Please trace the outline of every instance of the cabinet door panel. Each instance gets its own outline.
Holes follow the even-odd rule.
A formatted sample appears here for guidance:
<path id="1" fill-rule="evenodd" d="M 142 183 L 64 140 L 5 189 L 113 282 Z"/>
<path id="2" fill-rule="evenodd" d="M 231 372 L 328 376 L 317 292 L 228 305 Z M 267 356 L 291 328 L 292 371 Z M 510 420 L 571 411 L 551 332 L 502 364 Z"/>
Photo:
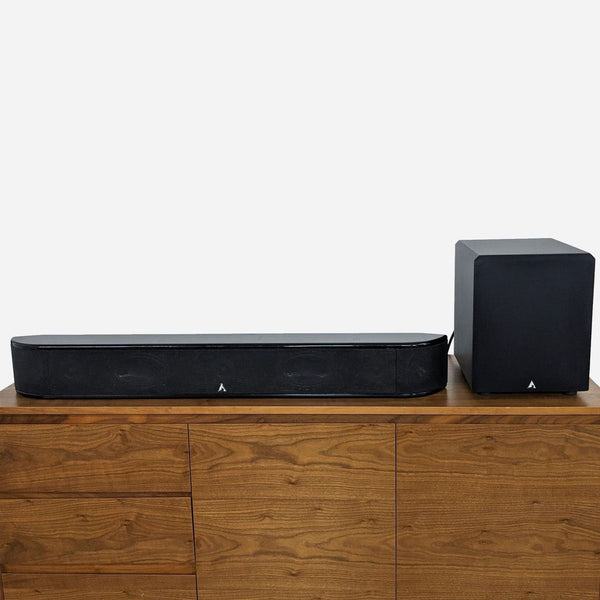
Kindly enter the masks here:
<path id="1" fill-rule="evenodd" d="M 461 590 L 460 597 L 470 600 L 538 598 L 546 600 L 573 599 L 597 600 L 600 577 L 600 428 L 590 427 L 487 425 L 425 425 L 421 426 L 397 426 L 397 490 L 398 597 L 409 597 L 414 600 L 451 600 Z"/>
<path id="2" fill-rule="evenodd" d="M 187 429 L 185 425 L 118 425 L 90 424 L 86 425 L 5 425 L 0 428 L 0 495 L 27 497 L 36 493 L 91 493 L 169 492 L 190 493 Z"/>
<path id="3" fill-rule="evenodd" d="M 80 575 L 16 574 L 4 575 L 6 594 L 6 600 L 168 600 L 196 600 L 195 576 L 191 575 L 97 575 L 84 574 Z"/>
<path id="4" fill-rule="evenodd" d="M 198 583 L 200 596 L 213 599 L 276 600 L 304 599 L 341 600 L 353 596 L 371 600 L 391 600 L 395 597 L 394 480 L 394 425 L 285 425 L 218 425 L 190 427 Z"/>

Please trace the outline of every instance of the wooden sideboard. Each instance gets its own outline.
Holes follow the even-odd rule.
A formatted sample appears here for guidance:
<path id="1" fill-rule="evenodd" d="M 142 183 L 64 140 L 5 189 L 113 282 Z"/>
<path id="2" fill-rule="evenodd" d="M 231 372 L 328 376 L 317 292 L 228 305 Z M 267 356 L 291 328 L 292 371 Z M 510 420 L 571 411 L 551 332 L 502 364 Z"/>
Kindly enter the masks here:
<path id="1" fill-rule="evenodd" d="M 450 356 L 448 389 L 419 399 L 358 399 L 36 400 L 17 395 L 12 386 L 0 392 L 0 600 L 351 600 L 462 600 L 598 600 L 600 596 L 600 390 L 592 381 L 589 391 L 575 395 L 473 396 Z"/>

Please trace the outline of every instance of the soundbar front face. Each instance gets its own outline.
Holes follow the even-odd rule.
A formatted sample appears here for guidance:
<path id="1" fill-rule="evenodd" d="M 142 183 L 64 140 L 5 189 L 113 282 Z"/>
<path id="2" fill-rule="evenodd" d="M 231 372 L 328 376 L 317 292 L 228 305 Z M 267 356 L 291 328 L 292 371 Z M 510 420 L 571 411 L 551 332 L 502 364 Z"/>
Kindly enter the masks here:
<path id="1" fill-rule="evenodd" d="M 134 335 L 28 336 L 12 338 L 11 345 L 16 390 L 23 395 L 42 398 L 130 398 L 233 397 L 335 397 L 400 397 L 424 395 L 443 389 L 447 382 L 447 339 L 445 335 L 429 334 L 247 334 L 243 335 Z"/>

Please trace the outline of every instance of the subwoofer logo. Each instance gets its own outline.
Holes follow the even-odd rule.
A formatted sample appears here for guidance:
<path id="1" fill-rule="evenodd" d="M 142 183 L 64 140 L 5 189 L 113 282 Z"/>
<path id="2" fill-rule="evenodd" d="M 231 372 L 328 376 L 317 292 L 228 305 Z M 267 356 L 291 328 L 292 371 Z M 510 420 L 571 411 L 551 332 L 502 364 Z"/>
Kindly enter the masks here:
<path id="1" fill-rule="evenodd" d="M 536 386 L 533 380 L 532 379 L 527 387 L 527 389 L 536 389 Z"/>
<path id="2" fill-rule="evenodd" d="M 220 383 L 218 390 L 218 392 L 225 392 L 227 391 L 223 383 Z"/>

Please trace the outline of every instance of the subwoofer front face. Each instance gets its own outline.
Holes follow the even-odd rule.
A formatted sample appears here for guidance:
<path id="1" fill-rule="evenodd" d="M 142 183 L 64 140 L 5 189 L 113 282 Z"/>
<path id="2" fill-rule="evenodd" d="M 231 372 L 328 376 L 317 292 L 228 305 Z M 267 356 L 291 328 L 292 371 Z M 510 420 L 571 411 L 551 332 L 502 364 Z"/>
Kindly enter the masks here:
<path id="1" fill-rule="evenodd" d="M 588 389 L 593 286 L 593 262 L 582 256 L 578 261 L 567 255 L 549 258 L 540 256 L 480 257 L 475 266 L 474 346 L 475 366 L 474 385 L 484 390 L 509 392 L 532 391 L 572 391 Z"/>

